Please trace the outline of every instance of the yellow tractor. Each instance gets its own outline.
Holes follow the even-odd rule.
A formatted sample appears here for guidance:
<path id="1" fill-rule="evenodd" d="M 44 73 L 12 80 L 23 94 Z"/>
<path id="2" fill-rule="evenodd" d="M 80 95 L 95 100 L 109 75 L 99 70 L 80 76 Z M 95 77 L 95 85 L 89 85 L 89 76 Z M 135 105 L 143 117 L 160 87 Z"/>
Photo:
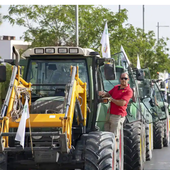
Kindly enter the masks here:
<path id="1" fill-rule="evenodd" d="M 76 169 L 93 170 L 97 169 L 102 170 L 106 169 L 111 170 L 116 170 L 118 157 L 116 153 L 117 148 L 114 133 L 101 131 L 97 125 L 98 119 L 98 112 L 105 120 L 105 115 L 109 106 L 107 102 L 103 104 L 103 100 L 98 97 L 98 91 L 103 90 L 103 75 L 105 75 L 105 80 L 115 80 L 115 72 L 114 59 L 101 58 L 98 53 L 90 49 L 85 49 L 78 47 L 41 47 L 29 49 L 23 54 L 23 59 L 18 62 L 18 53 L 16 53 L 16 63 L 11 67 L 12 73 L 8 90 L 0 112 L 0 170 L 14 169 L 21 170 L 34 169 Z M 4 65 L 0 67 L 1 73 L 0 82 L 4 82 L 6 78 L 6 68 Z M 28 110 L 24 109 L 28 98 Z M 28 118 L 24 117 L 27 112 Z M 19 135 L 20 140 L 15 136 Z M 25 122 L 25 128 L 23 125 Z"/>

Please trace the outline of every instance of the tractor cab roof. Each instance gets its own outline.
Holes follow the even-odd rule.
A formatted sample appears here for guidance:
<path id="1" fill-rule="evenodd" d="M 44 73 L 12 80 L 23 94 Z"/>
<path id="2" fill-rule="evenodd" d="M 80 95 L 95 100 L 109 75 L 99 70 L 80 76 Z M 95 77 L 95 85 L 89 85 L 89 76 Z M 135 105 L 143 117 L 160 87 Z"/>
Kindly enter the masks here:
<path id="1" fill-rule="evenodd" d="M 61 55 L 59 56 L 63 55 L 67 55 L 74 56 L 72 55 L 76 56 L 74 55 L 81 56 L 94 56 L 94 55 L 100 58 L 100 54 L 99 56 L 98 53 L 91 49 L 78 47 L 74 47 L 60 46 L 49 46 L 47 47 L 41 47 L 31 48 L 25 51 L 22 55 L 24 57 L 29 57 L 35 55 Z"/>

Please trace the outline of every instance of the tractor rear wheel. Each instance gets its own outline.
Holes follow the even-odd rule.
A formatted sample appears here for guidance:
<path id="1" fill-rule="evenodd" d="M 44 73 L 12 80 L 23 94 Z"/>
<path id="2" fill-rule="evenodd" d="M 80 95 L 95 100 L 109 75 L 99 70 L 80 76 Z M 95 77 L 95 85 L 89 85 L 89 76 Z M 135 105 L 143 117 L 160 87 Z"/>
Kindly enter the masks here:
<path id="1" fill-rule="evenodd" d="M 153 125 L 153 139 L 154 143 L 153 141 L 154 145 L 154 149 L 162 149 L 163 147 L 163 139 L 164 133 L 163 129 L 164 131 L 163 123 L 160 121 L 156 122 L 154 122 Z"/>
<path id="2" fill-rule="evenodd" d="M 168 147 L 169 145 L 169 119 L 167 118 L 163 123 L 164 128 L 164 132 L 163 145 L 164 147 Z"/>
<path id="3" fill-rule="evenodd" d="M 106 170 L 104 169 L 111 170 L 116 170 L 116 154 L 115 141 L 115 137 L 113 133 L 109 132 L 96 131 L 88 134 L 88 137 L 86 138 L 85 157 L 85 170 L 97 170 L 95 169 L 102 170 Z"/>
<path id="4" fill-rule="evenodd" d="M 150 141 L 151 136 L 150 135 L 149 130 L 150 132 L 149 126 L 150 125 L 146 124 L 145 133 L 146 131 L 146 138 L 145 136 L 146 140 L 146 160 L 149 161 L 152 159 L 152 152 L 151 143 L 149 143 L 153 140 Z"/>
<path id="5" fill-rule="evenodd" d="M 130 123 L 132 124 L 126 123 L 124 126 L 124 170 L 143 170 L 144 168 L 143 148 L 142 139 L 143 134 L 142 136 L 143 131 L 142 130 L 141 124 L 140 122 L 136 122 L 134 123 Z"/>

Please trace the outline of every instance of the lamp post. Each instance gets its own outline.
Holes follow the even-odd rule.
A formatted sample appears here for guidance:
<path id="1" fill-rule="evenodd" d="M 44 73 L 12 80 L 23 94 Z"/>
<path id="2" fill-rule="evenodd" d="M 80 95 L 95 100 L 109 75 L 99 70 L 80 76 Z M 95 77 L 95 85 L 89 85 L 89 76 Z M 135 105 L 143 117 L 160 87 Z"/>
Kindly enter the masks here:
<path id="1" fill-rule="evenodd" d="M 157 32 L 158 44 L 159 42 L 159 27 L 170 27 L 166 25 L 164 26 L 160 26 L 158 21 L 156 28 L 157 26 Z"/>
<path id="2" fill-rule="evenodd" d="M 79 44 L 79 30 L 78 26 L 79 20 L 78 21 L 79 17 L 78 19 L 79 15 L 78 10 L 78 5 L 75 5 L 75 12 L 76 26 L 76 45 L 78 48 Z"/>
<path id="3" fill-rule="evenodd" d="M 143 35 L 144 33 L 144 18 L 145 20 L 144 16 L 145 10 L 145 6 L 143 4 Z"/>

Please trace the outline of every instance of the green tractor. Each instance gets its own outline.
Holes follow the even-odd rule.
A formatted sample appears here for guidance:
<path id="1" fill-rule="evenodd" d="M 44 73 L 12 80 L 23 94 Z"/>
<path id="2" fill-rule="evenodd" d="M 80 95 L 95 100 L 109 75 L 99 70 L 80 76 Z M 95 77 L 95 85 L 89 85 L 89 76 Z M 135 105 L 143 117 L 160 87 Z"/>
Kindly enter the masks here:
<path id="1" fill-rule="evenodd" d="M 162 109 L 165 111 L 166 115 L 167 115 L 165 120 L 161 123 L 163 123 L 164 134 L 163 141 L 163 146 L 168 147 L 169 145 L 169 121 L 170 123 L 169 118 L 170 111 L 169 98 L 170 100 L 169 93 L 169 82 L 170 84 L 169 80 L 170 81 L 168 77 L 167 79 L 163 80 L 158 79 L 157 81 L 156 79 L 157 85 L 161 94 L 159 95 L 162 97 L 159 97 L 163 99 L 161 100 L 163 101 L 159 102 L 160 107 L 161 106 L 165 105 L 165 109 Z"/>
<path id="2" fill-rule="evenodd" d="M 170 116 L 170 74 L 165 71 L 164 72 L 160 73 L 162 72 L 157 72 L 158 77 L 157 77 L 158 79 L 156 80 L 159 88 L 162 94 L 163 98 L 165 102 L 165 104 L 168 108 L 169 114 Z"/>
<path id="3" fill-rule="evenodd" d="M 147 110 L 150 114 L 147 115 L 149 119 L 152 123 L 148 133 L 145 134 L 149 137 L 146 137 L 148 142 L 146 144 L 147 146 L 146 159 L 149 160 L 152 158 L 151 149 L 155 148 L 156 149 L 160 149 L 164 146 L 168 146 L 169 144 L 169 118 L 168 109 L 166 104 L 164 100 L 158 84 L 157 81 L 155 81 L 151 80 L 149 69 L 139 69 L 141 70 L 137 70 L 137 74 L 140 75 L 138 81 L 139 87 L 139 91 L 141 98 L 141 100 L 144 105 L 147 109 Z"/>
<path id="4" fill-rule="evenodd" d="M 142 105 L 140 102 L 139 98 L 137 82 L 136 83 L 136 78 L 131 67 L 128 63 L 123 52 L 119 52 L 111 56 L 115 59 L 116 67 L 116 79 L 114 80 L 105 80 L 103 77 L 104 83 L 104 91 L 108 91 L 112 89 L 115 85 L 120 84 L 119 80 L 121 73 L 126 72 L 128 73 L 130 81 L 129 82 L 130 86 L 133 90 L 134 92 L 134 96 L 129 102 L 127 109 L 127 116 L 123 126 L 121 130 L 120 131 L 119 140 L 121 141 L 119 144 L 119 149 L 120 150 L 116 151 L 122 154 L 117 154 L 121 157 L 118 159 L 119 163 L 119 167 L 120 167 L 124 166 L 123 170 L 143 170 L 144 168 L 144 163 L 146 159 L 145 153 L 146 148 L 145 133 L 145 126 L 146 122 L 145 117 L 146 109 Z M 103 131 L 104 128 L 104 124 L 105 117 L 101 112 L 105 113 L 106 115 L 107 111 L 107 109 L 106 104 L 100 103 L 101 106 L 105 107 L 105 112 L 104 110 L 98 113 L 97 117 L 99 117 L 97 124 Z M 122 165 L 123 161 L 125 163 Z"/>

